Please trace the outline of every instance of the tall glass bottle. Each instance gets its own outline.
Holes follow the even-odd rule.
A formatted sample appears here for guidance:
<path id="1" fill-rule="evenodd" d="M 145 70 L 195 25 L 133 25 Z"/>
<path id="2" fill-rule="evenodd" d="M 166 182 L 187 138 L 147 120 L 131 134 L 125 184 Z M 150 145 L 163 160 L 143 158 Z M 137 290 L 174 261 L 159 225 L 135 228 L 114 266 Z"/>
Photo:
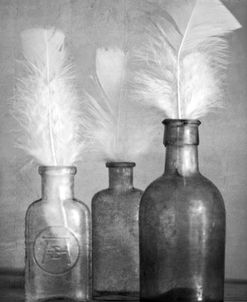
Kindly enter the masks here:
<path id="1" fill-rule="evenodd" d="M 128 162 L 110 162 L 105 165 L 109 168 L 109 188 L 99 192 L 93 197 L 92 204 L 92 258 L 93 280 L 93 298 L 104 300 L 133 300 L 139 298 L 139 228 L 138 223 L 139 207 L 142 191 L 133 187 L 133 168 L 136 163 Z"/>
<path id="2" fill-rule="evenodd" d="M 223 199 L 220 193 L 213 183 L 200 174 L 198 166 L 198 154 L 197 145 L 199 144 L 198 127 L 200 123 L 198 120 L 168 120 L 163 121 L 166 127 L 164 141 L 166 148 L 166 156 L 165 171 L 162 176 L 149 185 L 142 197 L 140 208 L 140 267 L 141 301 L 154 301 L 171 302 L 175 301 L 186 302 L 223 302 L 224 282 L 225 221 L 225 211 Z"/>
<path id="3" fill-rule="evenodd" d="M 55 301 L 55 299 L 63 299 L 67 301 L 87 301 L 89 297 L 89 222 L 90 216 L 87 206 L 74 198 L 74 176 L 76 172 L 76 167 L 42 166 L 39 169 L 42 179 L 42 198 L 31 204 L 27 210 L 25 224 L 25 241 L 26 247 L 25 270 L 25 294 L 27 302 L 44 301 Z"/>

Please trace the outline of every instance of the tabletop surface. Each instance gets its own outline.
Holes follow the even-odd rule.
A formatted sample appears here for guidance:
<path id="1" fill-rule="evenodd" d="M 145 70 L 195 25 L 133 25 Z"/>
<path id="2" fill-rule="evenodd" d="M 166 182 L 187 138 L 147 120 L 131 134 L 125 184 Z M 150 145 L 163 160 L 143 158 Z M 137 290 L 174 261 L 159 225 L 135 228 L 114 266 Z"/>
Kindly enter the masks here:
<path id="1" fill-rule="evenodd" d="M 0 273 L 0 302 L 24 302 L 24 275 L 23 271 L 14 271 L 16 272 L 5 270 L 6 271 L 1 270 Z M 247 302 L 247 280 L 225 280 L 225 297 L 224 302 Z M 61 300 L 57 300 L 59 302 L 63 302 Z M 65 302 L 67 300 L 62 300 Z M 56 300 L 52 300 L 55 302 Z"/>

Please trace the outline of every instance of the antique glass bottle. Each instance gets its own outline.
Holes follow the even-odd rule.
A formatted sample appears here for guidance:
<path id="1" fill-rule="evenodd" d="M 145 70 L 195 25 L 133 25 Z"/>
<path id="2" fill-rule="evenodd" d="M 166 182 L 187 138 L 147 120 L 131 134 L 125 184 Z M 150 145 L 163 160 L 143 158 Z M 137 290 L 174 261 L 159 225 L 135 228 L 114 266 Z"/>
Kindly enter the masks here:
<path id="1" fill-rule="evenodd" d="M 164 142 L 166 149 L 166 156 L 165 171 L 163 175 L 148 186 L 143 195 L 140 207 L 140 275 L 141 301 L 154 301 L 171 302 L 175 301 L 186 302 L 223 302 L 224 282 L 225 221 L 225 212 L 224 203 L 221 195 L 213 183 L 200 174 L 198 166 L 198 154 L 197 145 L 199 144 L 198 127 L 200 123 L 198 120 L 168 120 L 163 121 L 166 127 Z"/>
<path id="2" fill-rule="evenodd" d="M 76 172 L 76 167 L 42 166 L 39 169 L 42 179 L 42 198 L 36 201 L 30 205 L 26 213 L 25 238 L 26 249 L 25 268 L 25 294 L 27 302 L 44 301 L 56 301 L 56 299 L 67 301 L 87 301 L 89 297 L 89 222 L 90 216 L 87 206 L 74 198 L 74 176 Z"/>
<path id="3" fill-rule="evenodd" d="M 105 165 L 109 168 L 109 188 L 99 192 L 93 197 L 92 204 L 92 249 L 93 295 L 93 299 L 110 300 L 134 300 L 139 298 L 139 227 L 138 225 L 139 207 L 142 191 L 133 187 L 133 168 L 136 164 L 129 162 L 110 162 Z"/>

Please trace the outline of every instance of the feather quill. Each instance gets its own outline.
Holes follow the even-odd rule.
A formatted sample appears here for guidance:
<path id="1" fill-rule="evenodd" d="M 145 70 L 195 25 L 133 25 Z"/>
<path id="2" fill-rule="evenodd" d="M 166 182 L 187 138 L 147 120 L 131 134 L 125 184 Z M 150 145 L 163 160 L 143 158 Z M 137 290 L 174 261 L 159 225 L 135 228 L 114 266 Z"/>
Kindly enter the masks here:
<path id="1" fill-rule="evenodd" d="M 147 68 L 136 73 L 135 79 L 136 87 L 136 91 L 139 97 L 164 111 L 169 118 L 197 118 L 202 116 L 212 109 L 218 107 L 222 106 L 221 98 L 222 90 L 222 84 L 224 80 L 224 71 L 227 66 L 227 50 L 228 46 L 225 35 L 241 27 L 239 23 L 226 7 L 218 0 L 193 0 L 188 1 L 175 1 L 167 7 L 162 16 L 151 17 L 152 29 L 149 29 L 145 46 L 140 50 L 136 52 L 137 59 L 147 63 Z"/>
<path id="2" fill-rule="evenodd" d="M 80 158 L 81 152 L 85 144 L 79 133 L 83 120 L 80 110 L 79 102 L 73 82 L 73 75 L 71 65 L 67 63 L 67 57 L 64 45 L 65 36 L 60 30 L 50 29 L 36 28 L 23 31 L 21 34 L 22 46 L 24 58 L 25 74 L 17 83 L 17 100 L 14 104 L 13 113 L 19 123 L 23 129 L 23 136 L 18 143 L 19 147 L 25 150 L 41 164 L 46 165 L 70 165 L 76 162 Z"/>
<path id="3" fill-rule="evenodd" d="M 140 105 L 130 101 L 128 93 L 128 83 L 129 71 L 127 67 L 128 58 L 128 54 L 124 53 L 121 49 L 115 47 L 106 49 L 102 48 L 97 49 L 96 54 L 96 69 L 95 82 L 97 85 L 97 96 L 95 97 L 87 93 L 86 96 L 88 109 L 90 118 L 87 123 L 87 133 L 93 143 L 93 148 L 105 161 L 132 161 L 140 154 L 144 152 L 147 148 L 152 136 L 152 130 L 155 126 L 151 123 L 148 127 L 144 116 L 145 112 Z M 149 141 L 146 137 L 150 134 Z"/>

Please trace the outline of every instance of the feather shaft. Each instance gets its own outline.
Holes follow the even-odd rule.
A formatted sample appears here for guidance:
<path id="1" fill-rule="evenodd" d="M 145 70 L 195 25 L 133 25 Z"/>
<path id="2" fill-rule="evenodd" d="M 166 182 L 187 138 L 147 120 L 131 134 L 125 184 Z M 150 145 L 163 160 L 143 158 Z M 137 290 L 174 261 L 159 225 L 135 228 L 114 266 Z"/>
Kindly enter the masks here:
<path id="1" fill-rule="evenodd" d="M 105 91 L 104 90 L 103 86 L 102 86 L 100 81 L 96 73 L 95 80 L 95 81 L 98 87 L 103 95 L 103 99 L 106 105 L 108 110 L 112 113 L 113 113 L 112 110 L 112 109 L 109 103 L 109 99 Z"/>
<path id="2" fill-rule="evenodd" d="M 191 23 L 195 11 L 196 3 L 193 9 L 187 25 L 178 50 L 177 69 L 177 103 L 178 113 L 178 117 L 180 120 L 182 115 L 181 108 L 181 101 L 180 88 L 180 84 L 181 72 L 180 68 L 181 54 L 183 49 L 184 43 L 187 37 Z"/>
<path id="3" fill-rule="evenodd" d="M 51 104 L 51 93 L 50 80 L 51 82 L 50 75 L 50 69 L 49 50 L 49 45 L 48 40 L 47 31 L 44 31 L 45 48 L 46 52 L 46 79 L 48 87 L 48 113 L 49 131 L 49 136 L 51 148 L 52 157 L 54 162 L 54 165 L 57 165 L 57 161 L 54 143 L 54 140 L 52 126 Z"/>

